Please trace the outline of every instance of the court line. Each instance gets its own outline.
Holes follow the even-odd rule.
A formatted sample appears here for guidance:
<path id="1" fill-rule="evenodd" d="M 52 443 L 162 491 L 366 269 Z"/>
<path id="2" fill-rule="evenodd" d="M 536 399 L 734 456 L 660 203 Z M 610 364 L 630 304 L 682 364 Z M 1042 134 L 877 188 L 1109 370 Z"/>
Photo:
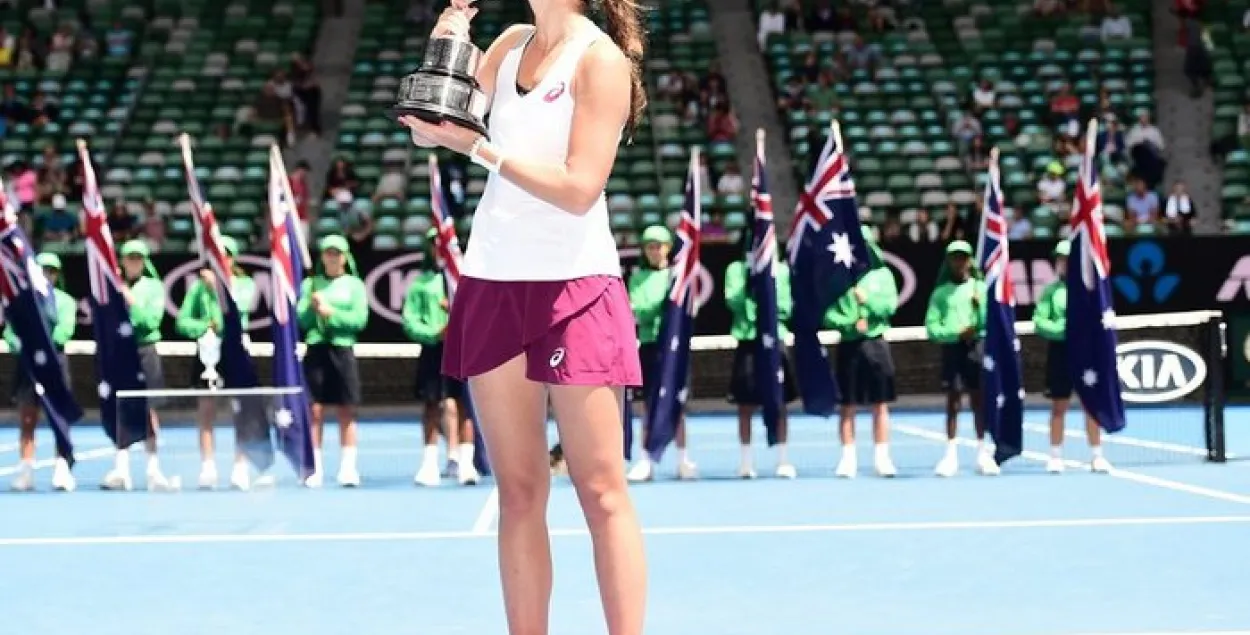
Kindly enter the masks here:
<path id="1" fill-rule="evenodd" d="M 776 525 L 684 526 L 643 528 L 643 533 L 652 536 L 739 535 L 870 532 L 906 532 L 1011 529 L 1053 529 L 1107 527 L 1250 524 L 1250 515 L 1216 516 L 1132 517 L 1108 518 L 901 522 Z M 428 531 L 424 532 L 263 533 L 247 534 L 189 534 L 0 538 L 0 547 L 81 546 L 302 542 L 410 542 L 464 540 L 494 537 L 496 532 L 476 533 L 472 531 Z M 589 535 L 588 528 L 554 528 L 550 533 L 552 537 L 584 537 Z"/>
<path id="2" fill-rule="evenodd" d="M 1101 438 L 1104 443 L 1109 444 L 1130 446 L 1138 448 L 1173 452 L 1206 458 L 1208 454 L 1206 449 L 1195 446 L 1148 440 L 1130 436 L 1123 436 L 1116 434 L 1103 434 Z M 1049 424 L 1027 423 L 1024 425 L 1025 431 L 1042 434 L 1049 434 Z M 1086 439 L 1084 429 L 1064 428 L 1064 437 Z M 1234 454 L 1228 454 L 1228 458 L 1234 458 Z"/>
<path id="3" fill-rule="evenodd" d="M 0 443 L 0 452 L 8 452 L 13 451 L 19 449 L 20 445 L 19 443 Z"/>
<path id="4" fill-rule="evenodd" d="M 1214 631 L 1192 630 L 1183 630 L 1179 631 L 1130 632 L 1096 632 L 1060 634 L 1063 635 L 1250 635 L 1250 630 L 1232 630 Z"/>
<path id="5" fill-rule="evenodd" d="M 499 511 L 499 491 L 497 487 L 492 487 L 472 527 L 471 532 L 474 535 L 490 535 L 495 525 Z"/>
<path id="6" fill-rule="evenodd" d="M 116 452 L 113 447 L 109 446 L 75 453 L 76 462 L 86 461 L 111 456 Z M 55 466 L 55 458 L 38 460 L 33 464 L 34 469 L 45 469 Z M 12 466 L 8 467 L 0 468 L 0 478 L 15 474 L 20 470 L 20 466 Z"/>
<path id="7" fill-rule="evenodd" d="M 1226 491 L 1148 475 L 1114 467 L 1107 475 L 1117 478 L 1174 491 L 1186 493 L 1244 505 L 1250 505 L 1250 496 L 1242 495 Z M 946 434 L 906 425 L 896 424 L 891 428 L 901 433 L 938 442 L 947 442 Z M 1020 456 L 1028 460 L 1044 463 L 1050 458 L 1047 454 L 1025 449 Z M 1091 464 L 1068 459 L 1064 461 L 1065 466 L 1080 469 L 1089 469 Z M 961 437 L 955 440 L 957 444 L 966 447 L 977 447 L 977 441 Z"/>

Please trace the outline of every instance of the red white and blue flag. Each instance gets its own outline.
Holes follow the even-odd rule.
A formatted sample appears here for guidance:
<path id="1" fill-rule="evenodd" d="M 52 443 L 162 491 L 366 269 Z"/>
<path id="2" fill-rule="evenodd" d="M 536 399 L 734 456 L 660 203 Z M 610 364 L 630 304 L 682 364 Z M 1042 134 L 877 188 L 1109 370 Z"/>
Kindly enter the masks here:
<path id="1" fill-rule="evenodd" d="M 1097 123 L 1091 122 L 1087 133 L 1071 220 L 1071 246 L 1067 278 L 1066 340 L 1070 370 L 1074 388 L 1086 411 L 1107 432 L 1118 432 L 1127 425 L 1116 364 L 1117 335 L 1113 322 L 1115 317 L 1110 284 L 1110 259 L 1108 254 L 1098 170 L 1094 157 Z"/>
<path id="2" fill-rule="evenodd" d="M 796 374 L 805 413 L 829 417 L 835 412 L 839 395 L 836 379 L 831 369 L 826 350 L 819 340 L 819 331 L 828 308 L 850 290 L 869 269 L 871 261 L 868 247 L 861 233 L 854 182 L 839 130 L 835 122 L 810 179 L 800 196 L 788 245 L 793 303 L 792 320 Z"/>
<path id="3" fill-rule="evenodd" d="M 430 152 L 428 161 L 430 185 L 432 221 L 437 232 L 434 243 L 434 250 L 440 262 L 449 303 L 454 302 L 454 296 L 459 284 L 463 260 L 463 256 L 456 231 L 455 220 L 450 211 L 449 202 L 442 184 L 442 176 L 436 154 Z M 464 406 L 467 411 L 465 415 L 473 424 L 475 429 L 474 440 L 474 466 L 480 474 L 490 475 L 489 460 L 469 390 L 467 381 L 464 388 L 465 393 Z"/>
<path id="4" fill-rule="evenodd" d="M 147 388 L 126 300 L 122 292 L 125 284 L 120 275 L 116 253 L 103 200 L 100 194 L 90 154 L 85 142 L 80 141 L 78 146 L 83 177 L 83 215 L 90 287 L 89 302 L 96 348 L 97 390 L 100 400 L 101 421 L 105 432 L 118 448 L 124 449 L 147 438 L 150 424 L 146 397 L 129 397 L 119 401 L 116 397 L 117 391 L 141 391 Z"/>
<path id="5" fill-rule="evenodd" d="M 83 414 L 70 389 L 48 325 L 57 317 L 55 291 L 36 262 L 34 250 L 19 224 L 15 200 L 0 182 L 0 304 L 3 308 L 3 318 L 20 344 L 18 372 L 27 373 L 50 423 L 56 442 L 57 454 L 72 466 L 74 461 L 70 432 L 70 426 L 82 418 Z"/>
<path id="6" fill-rule="evenodd" d="M 751 192 L 753 210 L 752 239 L 746 258 L 749 291 L 756 305 L 756 337 L 753 369 L 769 445 L 777 444 L 780 417 L 784 407 L 784 375 L 782 367 L 782 343 L 779 336 L 779 312 L 776 277 L 777 263 L 777 243 L 771 195 L 768 190 L 763 132 L 757 133 L 757 145 Z"/>
<path id="7" fill-rule="evenodd" d="M 299 389 L 294 393 L 280 395 L 274 418 L 279 448 L 290 462 L 302 482 L 314 473 L 315 468 L 311 429 L 311 411 L 305 388 L 305 380 L 297 353 L 300 337 L 296 309 L 302 284 L 302 278 L 307 262 L 299 216 L 280 153 L 274 147 L 271 151 L 269 188 L 270 248 L 270 275 L 272 306 L 272 340 L 273 344 L 272 379 L 274 388 Z"/>
<path id="8" fill-rule="evenodd" d="M 702 303 L 700 265 L 701 205 L 702 185 L 699 177 L 698 148 L 691 151 L 683 208 L 676 231 L 669 288 L 661 310 L 661 324 L 657 342 L 661 349 L 659 388 L 647 396 L 645 450 L 653 461 L 658 463 L 667 447 L 674 439 L 688 397 L 691 359 L 691 345 L 695 317 Z"/>
<path id="9" fill-rule="evenodd" d="M 1005 213 L 996 149 L 989 165 L 977 254 L 977 266 L 985 272 L 987 285 L 986 328 L 983 356 L 982 412 L 987 428 L 996 444 L 995 461 L 1000 464 L 1020 454 L 1023 448 L 1024 391 L 1020 353 L 1021 345 L 1015 330 L 1014 292 L 1010 271 L 1008 224 Z"/>

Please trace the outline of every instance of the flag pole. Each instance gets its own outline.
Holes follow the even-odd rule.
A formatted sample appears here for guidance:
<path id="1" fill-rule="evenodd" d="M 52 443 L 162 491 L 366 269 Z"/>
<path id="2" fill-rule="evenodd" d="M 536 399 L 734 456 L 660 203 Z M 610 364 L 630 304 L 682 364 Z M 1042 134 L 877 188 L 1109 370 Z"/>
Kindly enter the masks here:
<path id="1" fill-rule="evenodd" d="M 764 156 L 764 150 L 766 134 L 765 130 L 762 127 L 757 129 L 755 137 L 756 139 L 756 150 L 757 156 L 762 157 Z"/>
<path id="2" fill-rule="evenodd" d="M 187 174 L 186 179 L 189 187 L 191 178 L 194 178 L 195 169 L 189 134 L 183 132 L 178 137 L 178 141 L 185 169 Z M 204 253 L 203 244 L 203 224 L 198 210 L 191 214 L 193 220 L 196 237 L 197 250 L 203 263 L 207 264 L 208 260 L 208 255 Z"/>
<path id="3" fill-rule="evenodd" d="M 296 204 L 285 168 L 285 164 L 280 151 L 276 144 L 272 144 L 270 153 L 271 169 L 276 171 L 279 176 L 279 185 L 283 190 L 283 194 L 294 208 Z M 302 230 L 296 232 L 296 238 L 305 269 L 313 268 L 313 266 L 307 241 Z"/>
<path id="4" fill-rule="evenodd" d="M 845 149 L 843 145 L 840 122 L 836 118 L 831 120 L 830 127 L 835 144 L 838 149 L 845 154 Z"/>

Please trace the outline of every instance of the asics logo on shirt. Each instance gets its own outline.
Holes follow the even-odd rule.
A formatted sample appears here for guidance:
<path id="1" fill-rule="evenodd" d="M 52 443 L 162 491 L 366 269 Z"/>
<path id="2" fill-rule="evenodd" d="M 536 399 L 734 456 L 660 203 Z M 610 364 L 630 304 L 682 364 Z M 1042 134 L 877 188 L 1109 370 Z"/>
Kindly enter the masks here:
<path id="1" fill-rule="evenodd" d="M 546 93 L 543 98 L 544 102 L 551 103 L 560 97 L 565 92 L 566 86 L 565 81 L 559 81 L 558 84 Z"/>
<path id="2" fill-rule="evenodd" d="M 556 368 L 563 360 L 565 356 L 565 349 L 563 347 L 555 349 L 555 350 L 549 359 L 549 366 L 552 368 Z"/>

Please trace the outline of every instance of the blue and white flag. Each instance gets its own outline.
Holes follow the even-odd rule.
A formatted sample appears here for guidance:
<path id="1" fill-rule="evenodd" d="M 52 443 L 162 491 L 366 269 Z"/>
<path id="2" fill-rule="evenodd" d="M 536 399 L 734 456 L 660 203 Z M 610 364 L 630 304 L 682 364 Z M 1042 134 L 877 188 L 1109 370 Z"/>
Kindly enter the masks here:
<path id="1" fill-rule="evenodd" d="M 771 196 L 767 184 L 763 130 L 757 132 L 757 145 L 751 192 L 753 211 L 752 239 L 746 259 L 749 291 L 756 305 L 756 333 L 754 363 L 754 374 L 769 446 L 778 442 L 779 421 L 784 408 L 784 374 L 782 366 L 782 342 L 779 336 L 779 312 L 776 281 L 777 243 Z"/>
<path id="2" fill-rule="evenodd" d="M 995 149 L 989 166 L 977 253 L 977 265 L 985 273 L 988 292 L 985 341 L 983 355 L 982 416 L 996 446 L 995 461 L 1000 464 L 1020 454 L 1023 448 L 1024 391 L 1020 353 L 1021 345 L 1015 330 L 1014 291 L 1010 271 L 1008 228 Z"/>

